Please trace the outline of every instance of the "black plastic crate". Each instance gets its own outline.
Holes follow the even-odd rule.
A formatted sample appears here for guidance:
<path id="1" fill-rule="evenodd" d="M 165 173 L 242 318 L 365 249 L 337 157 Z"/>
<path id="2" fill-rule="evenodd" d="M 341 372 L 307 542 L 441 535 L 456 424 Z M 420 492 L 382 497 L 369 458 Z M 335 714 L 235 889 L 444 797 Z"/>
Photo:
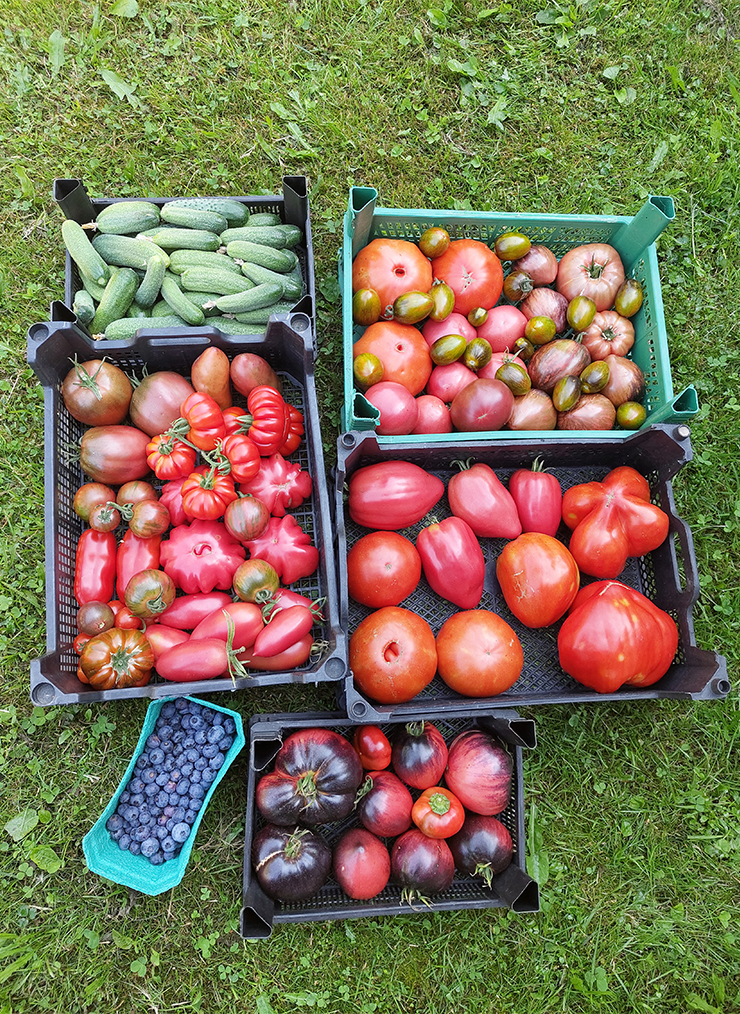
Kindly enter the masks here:
<path id="1" fill-rule="evenodd" d="M 538 884 L 526 873 L 524 792 L 522 749 L 536 747 L 535 722 L 521 718 L 515 711 L 486 710 L 472 715 L 465 710 L 452 706 L 441 716 L 434 717 L 434 722 L 448 743 L 461 731 L 476 727 L 495 735 L 506 744 L 513 760 L 512 797 L 505 811 L 496 816 L 508 829 L 512 837 L 514 852 L 511 866 L 493 879 L 491 889 L 479 878 L 457 873 L 449 889 L 419 904 L 402 901 L 402 889 L 391 883 L 376 897 L 367 901 L 355 901 L 346 895 L 331 874 L 319 893 L 306 901 L 288 904 L 273 901 L 262 890 L 252 872 L 251 848 L 254 835 L 265 823 L 255 806 L 255 790 L 260 777 L 268 772 L 284 740 L 296 730 L 312 728 L 330 729 L 351 740 L 356 723 L 335 713 L 255 715 L 249 725 L 249 759 L 244 854 L 243 898 L 240 919 L 240 934 L 247 939 L 267 938 L 274 924 L 318 921 L 369 916 L 409 914 L 421 912 L 506 907 L 518 913 L 539 911 Z M 318 826 L 317 830 L 331 847 L 351 827 L 360 825 L 356 817 L 351 815 L 343 821 Z M 406 719 L 386 717 L 380 727 L 388 737 Z"/>
<path id="2" fill-rule="evenodd" d="M 270 196 L 240 196 L 227 198 L 244 204 L 251 214 L 269 212 L 278 214 L 283 223 L 297 226 L 303 230 L 303 240 L 293 249 L 298 257 L 306 292 L 295 304 L 292 311 L 306 314 L 311 319 L 311 331 L 314 349 L 316 345 L 315 312 L 316 300 L 315 277 L 307 178 L 303 176 L 285 176 L 282 180 L 282 194 Z M 145 200 L 159 207 L 175 198 L 134 197 L 130 198 L 90 198 L 82 180 L 78 178 L 58 178 L 54 180 L 52 195 L 65 217 L 83 225 L 94 220 L 99 212 L 109 205 L 123 201 Z M 50 316 L 52 321 L 75 321 L 85 333 L 89 334 L 84 325 L 79 322 L 71 309 L 75 292 L 82 287 L 77 266 L 66 252 L 64 302 L 52 302 Z M 199 330 L 185 327 L 179 330 L 189 333 Z M 160 328 L 161 335 L 168 333 Z"/>
<path id="3" fill-rule="evenodd" d="M 544 457 L 545 465 L 559 480 L 563 490 L 583 482 L 602 479 L 614 467 L 629 464 L 646 477 L 650 485 L 652 500 L 670 516 L 669 536 L 661 547 L 644 557 L 630 559 L 620 579 L 644 594 L 672 616 L 679 627 L 679 646 L 673 665 L 662 679 L 647 688 L 625 687 L 612 694 L 600 694 L 576 682 L 559 667 L 557 648 L 558 624 L 538 630 L 529 629 L 512 615 L 496 583 L 495 562 L 507 540 L 479 539 L 486 562 L 486 578 L 479 608 L 495 611 L 514 628 L 524 650 L 524 668 L 518 681 L 505 693 L 491 698 L 466 698 L 454 692 L 437 676 L 415 699 L 400 705 L 381 705 L 365 698 L 350 678 L 339 700 L 349 716 L 358 721 L 373 721 L 393 715 L 420 712 L 432 716 L 464 704 L 472 711 L 504 707 L 575 702 L 666 698 L 711 700 L 724 698 L 730 691 L 725 658 L 696 646 L 691 610 L 699 594 L 699 580 L 691 531 L 677 514 L 670 480 L 692 456 L 688 425 L 655 426 L 627 437 L 581 438 L 576 434 L 546 443 L 501 440 L 487 445 L 460 443 L 422 447 L 415 445 L 380 446 L 374 434 L 353 432 L 340 435 L 335 489 L 341 623 L 349 636 L 371 610 L 348 597 L 346 560 L 348 550 L 367 530 L 351 520 L 346 504 L 346 482 L 362 466 L 389 460 L 409 460 L 447 481 L 456 470 L 453 461 L 470 458 L 490 465 L 505 484 L 515 468 L 529 467 L 537 456 Z M 401 604 L 426 618 L 435 634 L 457 607 L 433 593 L 423 576 L 416 590 Z M 450 514 L 446 494 L 431 511 L 438 520 Z M 413 543 L 425 521 L 402 531 Z M 571 533 L 563 523 L 557 536 L 567 545 Z"/>
<path id="4" fill-rule="evenodd" d="M 31 663 L 31 700 L 38 705 L 87 702 L 136 697 L 157 698 L 164 696 L 207 693 L 287 683 L 313 683 L 344 680 L 348 673 L 346 638 L 340 626 L 329 505 L 315 387 L 309 319 L 298 313 L 287 321 L 272 320 L 264 337 L 228 337 L 209 327 L 167 332 L 142 330 L 131 340 L 92 342 L 76 324 L 58 322 L 32 325 L 27 340 L 28 361 L 44 387 L 47 654 Z M 173 370 L 188 376 L 193 362 L 211 344 L 223 350 L 230 358 L 247 350 L 264 356 L 283 379 L 284 397 L 304 413 L 305 436 L 300 447 L 291 457 L 313 476 L 313 496 L 291 514 L 312 539 L 320 554 L 319 568 L 313 575 L 290 586 L 313 600 L 325 596 L 324 621 L 318 637 L 327 644 L 320 659 L 287 673 L 256 673 L 249 678 L 225 678 L 189 683 L 172 683 L 155 676 L 147 686 L 99 692 L 80 682 L 76 675 L 77 657 L 71 645 L 77 632 L 76 617 L 78 606 L 73 593 L 76 543 L 85 525 L 72 508 L 73 494 L 85 479 L 78 462 L 68 463 L 67 446 L 77 442 L 86 428 L 69 415 L 59 390 L 75 356 L 81 361 L 104 357 L 127 372 Z M 237 405 L 246 401 L 235 393 Z"/>

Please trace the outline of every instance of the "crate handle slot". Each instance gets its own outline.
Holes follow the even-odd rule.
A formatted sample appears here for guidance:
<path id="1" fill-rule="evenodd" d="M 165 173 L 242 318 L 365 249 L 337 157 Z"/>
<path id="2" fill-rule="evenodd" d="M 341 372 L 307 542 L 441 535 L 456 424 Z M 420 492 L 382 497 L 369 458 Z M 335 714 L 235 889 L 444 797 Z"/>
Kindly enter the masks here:
<path id="1" fill-rule="evenodd" d="M 285 176 L 282 181 L 283 185 L 283 194 L 285 214 L 285 219 L 288 224 L 294 224 L 305 230 L 308 214 L 308 193 L 307 178 L 303 176 Z"/>
<path id="2" fill-rule="evenodd" d="M 245 901 L 240 913 L 240 935 L 246 939 L 267 939 L 271 935 L 274 917 L 274 904 L 259 887 L 256 880 L 252 880 L 247 890 Z"/>
<path id="3" fill-rule="evenodd" d="M 374 212 L 379 192 L 373 187 L 351 187 L 350 192 L 348 213 L 348 232 L 352 237 L 352 259 L 368 243 L 371 231 Z"/>
<path id="4" fill-rule="evenodd" d="M 688 421 L 698 413 L 699 409 L 698 395 L 694 385 L 688 385 L 682 392 L 672 398 L 659 408 L 651 412 L 646 422 L 646 426 L 651 426 L 656 423 L 679 423 Z"/>
<path id="5" fill-rule="evenodd" d="M 538 884 L 513 862 L 510 866 L 496 877 L 494 882 L 497 893 L 508 908 L 517 913 L 535 913 L 539 911 L 539 893 Z"/>
<path id="6" fill-rule="evenodd" d="M 82 225 L 95 220 L 96 214 L 85 187 L 81 179 L 75 178 L 71 179 L 55 178 L 53 184 L 52 195 L 65 217 L 73 220 Z"/>
<path id="7" fill-rule="evenodd" d="M 627 223 L 622 226 L 609 241 L 617 249 L 626 267 L 634 265 L 644 253 L 675 217 L 675 209 L 673 199 L 669 196 L 650 195 L 640 211 Z"/>
<path id="8" fill-rule="evenodd" d="M 536 730 L 535 723 L 531 720 L 521 718 L 515 710 L 508 714 L 495 716 L 479 716 L 478 723 L 482 729 L 495 734 L 509 744 L 531 749 L 536 748 Z"/>

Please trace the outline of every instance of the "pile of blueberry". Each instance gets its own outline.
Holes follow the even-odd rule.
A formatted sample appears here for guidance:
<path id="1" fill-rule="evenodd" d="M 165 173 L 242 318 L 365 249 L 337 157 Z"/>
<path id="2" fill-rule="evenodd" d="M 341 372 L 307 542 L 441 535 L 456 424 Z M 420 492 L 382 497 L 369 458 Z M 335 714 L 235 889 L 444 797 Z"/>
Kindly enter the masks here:
<path id="1" fill-rule="evenodd" d="M 233 742 L 236 729 L 234 720 L 221 712 L 182 698 L 164 705 L 136 763 L 131 778 L 121 794 L 117 808 L 106 823 L 106 828 L 122 850 L 145 857 L 155 866 L 175 857 L 189 836 L 210 785 L 215 779 Z"/>

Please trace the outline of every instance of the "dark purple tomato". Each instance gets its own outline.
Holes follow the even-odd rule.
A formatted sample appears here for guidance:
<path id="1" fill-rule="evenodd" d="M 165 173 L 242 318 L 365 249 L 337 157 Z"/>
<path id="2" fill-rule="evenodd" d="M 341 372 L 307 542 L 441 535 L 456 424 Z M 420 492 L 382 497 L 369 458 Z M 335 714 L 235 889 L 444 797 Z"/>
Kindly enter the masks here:
<path id="1" fill-rule="evenodd" d="M 455 867 L 452 852 L 444 839 L 431 839 L 417 829 L 411 829 L 396 840 L 391 850 L 391 874 L 393 881 L 405 889 L 417 892 L 423 896 L 436 894 L 449 888 L 454 878 Z"/>
<path id="2" fill-rule="evenodd" d="M 284 828 L 268 824 L 259 831 L 252 841 L 251 859 L 261 889 L 273 899 L 284 902 L 293 902 L 306 899 L 316 894 L 326 881 L 331 867 L 332 857 L 330 848 L 316 833 L 306 828 Z"/>
<path id="3" fill-rule="evenodd" d="M 408 785 L 421 790 L 438 785 L 447 765 L 448 752 L 446 744 L 439 730 L 432 723 L 423 721 L 407 723 L 394 739 L 392 750 L 392 767 L 400 779 Z"/>
<path id="4" fill-rule="evenodd" d="M 381 837 L 394 837 L 409 829 L 412 825 L 411 814 L 413 799 L 408 789 L 396 775 L 389 771 L 369 772 L 365 780 L 371 783 L 369 790 L 358 802 L 357 810 L 360 821 L 366 829 Z"/>
<path id="5" fill-rule="evenodd" d="M 494 876 L 500 873 L 510 865 L 513 852 L 513 843 L 508 829 L 495 817 L 476 814 L 468 814 L 460 831 L 447 840 L 458 871 L 474 876 L 481 876 L 490 888 Z"/>
<path id="6" fill-rule="evenodd" d="M 362 781 L 363 771 L 359 756 L 347 739 L 329 729 L 312 728 L 298 731 L 287 738 L 276 757 L 273 772 L 262 777 L 256 788 L 256 802 L 258 810 L 267 821 L 283 826 L 299 823 L 309 825 L 331 822 L 346 817 L 353 809 L 356 791 Z"/>
<path id="7" fill-rule="evenodd" d="M 363 828 L 353 828 L 345 833 L 334 848 L 333 863 L 334 876 L 345 893 L 351 898 L 357 900 L 365 900 L 375 897 L 385 888 L 390 877 L 390 857 L 386 846 L 373 834 Z"/>
<path id="8" fill-rule="evenodd" d="M 450 745 L 447 768 L 445 772 L 446 784 L 468 810 L 488 816 L 501 813 L 510 802 L 513 762 L 511 757 L 498 740 L 480 730 L 470 729 L 458 735 Z"/>

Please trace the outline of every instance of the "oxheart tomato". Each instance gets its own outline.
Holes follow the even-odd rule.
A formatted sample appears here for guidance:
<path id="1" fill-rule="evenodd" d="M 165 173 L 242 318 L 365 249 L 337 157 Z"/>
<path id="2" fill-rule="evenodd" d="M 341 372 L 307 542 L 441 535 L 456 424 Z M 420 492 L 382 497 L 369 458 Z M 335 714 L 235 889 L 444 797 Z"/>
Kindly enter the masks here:
<path id="1" fill-rule="evenodd" d="M 418 551 L 411 541 L 398 533 L 375 531 L 361 538 L 351 547 L 347 555 L 347 570 L 348 592 L 351 598 L 364 605 L 376 608 L 398 605 L 414 591 L 421 577 L 422 565 Z"/>
<path id="2" fill-rule="evenodd" d="M 462 239 L 451 242 L 446 252 L 434 260 L 434 276 L 449 285 L 455 294 L 454 311 L 466 316 L 472 310 L 478 307 L 489 309 L 495 305 L 500 297 L 503 284 L 503 272 L 500 260 L 483 242 L 470 239 Z"/>
<path id="3" fill-rule="evenodd" d="M 357 805 L 357 811 L 360 821 L 366 829 L 381 837 L 394 837 L 409 829 L 412 823 L 411 815 L 413 806 L 413 800 L 410 792 L 397 775 L 390 771 L 369 771 L 360 791 L 361 795 Z"/>
<path id="4" fill-rule="evenodd" d="M 480 601 L 483 591 L 485 572 L 485 560 L 478 539 L 469 525 L 463 519 L 453 516 L 423 528 L 417 537 L 417 549 L 421 559 L 425 578 L 434 592 L 463 609 L 475 608 Z"/>
<path id="5" fill-rule="evenodd" d="M 563 520 L 573 531 L 569 548 L 581 571 L 597 578 L 616 578 L 624 568 L 628 557 L 642 556 L 660 546 L 668 535 L 669 515 L 650 502 L 649 482 L 638 472 L 629 466 L 619 466 L 611 471 L 602 482 L 593 481 L 571 487 L 563 497 Z"/>
<path id="6" fill-rule="evenodd" d="M 536 458 L 530 469 L 521 468 L 514 471 L 509 480 L 509 492 L 516 505 L 523 532 L 537 532 L 555 537 L 558 530 L 562 515 L 562 491 L 559 481 L 552 473 L 545 471 L 542 459 Z"/>
<path id="7" fill-rule="evenodd" d="M 344 834 L 334 848 L 333 859 L 333 872 L 340 886 L 349 897 L 358 900 L 366 900 L 374 897 L 384 889 L 390 877 L 390 856 L 386 847 L 375 835 L 362 828 L 352 828 Z"/>
<path id="8" fill-rule="evenodd" d="M 579 295 L 586 295 L 594 301 L 597 311 L 607 310 L 613 306 L 616 294 L 625 279 L 624 267 L 616 249 L 605 243 L 593 243 L 575 247 L 563 255 L 559 262 L 556 283 L 557 290 L 569 300 Z"/>
<path id="9" fill-rule="evenodd" d="M 661 678 L 670 667 L 678 646 L 678 630 L 672 618 L 639 592 L 617 581 L 610 580 L 591 583 L 580 591 L 558 634 L 558 649 L 561 667 L 574 679 L 600 693 L 612 693 L 625 684 L 633 686 L 649 686 Z"/>
<path id="10" fill-rule="evenodd" d="M 479 729 L 468 729 L 457 736 L 450 745 L 448 761 L 445 777 L 448 786 L 468 810 L 488 816 L 500 813 L 506 809 L 511 796 L 513 761 L 498 739 Z"/>
<path id="11" fill-rule="evenodd" d="M 350 476 L 348 506 L 351 519 L 366 528 L 397 531 L 415 524 L 439 501 L 444 493 L 444 484 L 440 478 L 409 462 L 388 460 L 359 468 Z"/>
<path id="12" fill-rule="evenodd" d="M 497 561 L 496 573 L 504 598 L 512 613 L 528 628 L 537 629 L 551 625 L 563 616 L 574 600 L 579 588 L 579 573 L 578 566 L 567 548 L 553 536 L 537 533 L 524 533 L 515 540 L 507 543 Z"/>
<path id="13" fill-rule="evenodd" d="M 353 346 L 353 359 L 362 354 L 368 353 L 376 356 L 383 365 L 383 382 L 394 382 L 402 385 L 414 396 L 421 393 L 429 379 L 433 366 L 429 348 L 421 333 L 413 326 L 392 321 L 380 321 L 367 328 L 363 335 Z"/>
<path id="14" fill-rule="evenodd" d="M 485 463 L 476 463 L 469 467 L 463 467 L 461 471 L 450 478 L 448 485 L 448 496 L 451 510 L 454 515 L 465 520 L 476 535 L 482 537 L 514 539 L 521 534 L 522 528 L 515 503 L 509 492 L 496 475 L 493 469 Z"/>
<path id="15" fill-rule="evenodd" d="M 349 644 L 349 660 L 356 684 L 362 692 L 383 704 L 400 703 L 412 700 L 434 677 L 437 665 L 437 655 L 434 635 L 427 621 L 410 610 L 392 606 L 378 610 L 362 620 L 351 636 Z"/>
<path id="16" fill-rule="evenodd" d="M 361 289 L 374 289 L 379 295 L 382 313 L 389 310 L 397 297 L 412 290 L 426 292 L 432 287 L 433 277 L 431 264 L 414 243 L 404 240 L 376 238 L 361 250 L 353 262 L 352 285 L 353 293 Z"/>
<path id="17" fill-rule="evenodd" d="M 497 695 L 509 689 L 520 676 L 523 665 L 523 653 L 520 641 L 512 628 L 496 614 L 487 610 L 468 610 L 455 613 L 444 623 L 437 636 L 438 671 L 445 683 L 458 693 L 468 697 L 485 697 Z"/>

